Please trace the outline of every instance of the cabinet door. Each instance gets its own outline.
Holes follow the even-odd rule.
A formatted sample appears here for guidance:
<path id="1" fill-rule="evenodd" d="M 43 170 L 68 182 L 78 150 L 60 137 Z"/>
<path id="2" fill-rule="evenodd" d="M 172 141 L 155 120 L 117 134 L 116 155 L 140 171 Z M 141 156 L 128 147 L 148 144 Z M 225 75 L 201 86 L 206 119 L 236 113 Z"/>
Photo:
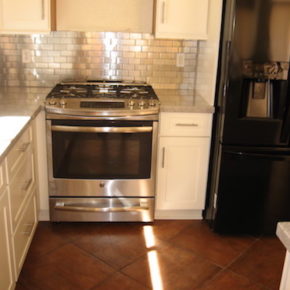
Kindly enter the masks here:
<path id="1" fill-rule="evenodd" d="M 179 137 L 161 137 L 159 140 L 158 164 L 157 169 L 158 174 L 157 187 L 157 210 L 170 210 L 203 209 L 204 207 L 208 165 L 209 147 L 209 138 Z"/>
<path id="2" fill-rule="evenodd" d="M 9 221 L 8 198 L 7 191 L 4 191 L 4 193 L 0 195 L 0 233 L 1 231 L 0 238 L 0 290 L 14 289 L 14 283 L 12 267 L 12 263 L 11 238 L 11 234 Z"/>
<path id="3" fill-rule="evenodd" d="M 157 38 L 165 38 L 188 39 L 207 39 L 208 11 L 208 5 L 209 0 L 157 0 L 156 4 L 155 23 L 155 34 Z"/>
<path id="4" fill-rule="evenodd" d="M 0 0 L 1 6 L 1 31 L 6 32 L 46 32 L 51 30 L 53 25 L 54 21 L 51 20 L 55 17 L 54 8 L 55 10 L 54 0 L 29 0 L 25 1 L 21 0 Z"/>

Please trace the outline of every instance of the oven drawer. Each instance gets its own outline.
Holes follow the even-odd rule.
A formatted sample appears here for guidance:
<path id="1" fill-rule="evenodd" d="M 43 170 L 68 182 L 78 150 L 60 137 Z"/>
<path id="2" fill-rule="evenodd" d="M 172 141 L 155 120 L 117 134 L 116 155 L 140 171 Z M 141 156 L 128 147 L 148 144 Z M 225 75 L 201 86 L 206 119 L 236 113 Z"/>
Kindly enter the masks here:
<path id="1" fill-rule="evenodd" d="M 110 222 L 131 221 L 150 222 L 154 220 L 154 198 L 50 198 L 50 221 L 106 221 Z"/>

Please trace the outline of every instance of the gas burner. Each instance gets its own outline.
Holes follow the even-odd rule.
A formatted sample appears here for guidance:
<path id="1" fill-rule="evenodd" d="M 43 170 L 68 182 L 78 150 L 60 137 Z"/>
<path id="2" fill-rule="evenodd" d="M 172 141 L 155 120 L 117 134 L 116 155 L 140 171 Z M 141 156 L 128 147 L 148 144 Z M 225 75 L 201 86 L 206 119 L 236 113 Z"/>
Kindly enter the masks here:
<path id="1" fill-rule="evenodd" d="M 119 116 L 138 115 L 146 115 L 157 114 L 159 110 L 159 101 L 154 91 L 150 85 L 138 83 L 111 82 L 113 83 L 95 82 L 91 81 L 89 82 L 61 83 L 55 86 L 51 92 L 47 97 L 46 104 L 46 111 L 51 113 L 95 115 L 100 115 L 104 114 L 108 116 L 116 114 Z"/>

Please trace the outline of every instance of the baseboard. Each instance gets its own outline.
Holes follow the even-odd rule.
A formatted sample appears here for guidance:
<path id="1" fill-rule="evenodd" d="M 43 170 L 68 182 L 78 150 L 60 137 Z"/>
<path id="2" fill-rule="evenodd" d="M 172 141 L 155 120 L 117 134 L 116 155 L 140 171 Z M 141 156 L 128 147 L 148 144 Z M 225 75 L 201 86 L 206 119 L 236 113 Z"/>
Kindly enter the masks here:
<path id="1" fill-rule="evenodd" d="M 48 221 L 50 220 L 49 211 L 50 210 L 40 210 L 38 214 L 38 217 L 39 221 Z"/>
<path id="2" fill-rule="evenodd" d="M 156 220 L 160 219 L 175 220 L 181 220 L 185 219 L 194 220 L 201 220 L 202 218 L 202 210 L 156 210 L 155 213 L 155 218 Z"/>

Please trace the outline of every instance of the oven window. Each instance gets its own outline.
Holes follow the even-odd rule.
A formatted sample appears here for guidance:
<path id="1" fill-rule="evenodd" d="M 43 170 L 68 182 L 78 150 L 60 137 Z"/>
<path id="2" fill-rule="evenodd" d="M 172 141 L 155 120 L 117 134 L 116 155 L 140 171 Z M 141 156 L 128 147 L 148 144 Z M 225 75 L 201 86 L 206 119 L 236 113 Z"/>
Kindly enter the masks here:
<path id="1" fill-rule="evenodd" d="M 108 133 L 52 131 L 52 145 L 53 167 L 53 178 L 93 179 L 143 179 L 150 178 L 152 147 L 152 132 L 130 133 Z"/>

